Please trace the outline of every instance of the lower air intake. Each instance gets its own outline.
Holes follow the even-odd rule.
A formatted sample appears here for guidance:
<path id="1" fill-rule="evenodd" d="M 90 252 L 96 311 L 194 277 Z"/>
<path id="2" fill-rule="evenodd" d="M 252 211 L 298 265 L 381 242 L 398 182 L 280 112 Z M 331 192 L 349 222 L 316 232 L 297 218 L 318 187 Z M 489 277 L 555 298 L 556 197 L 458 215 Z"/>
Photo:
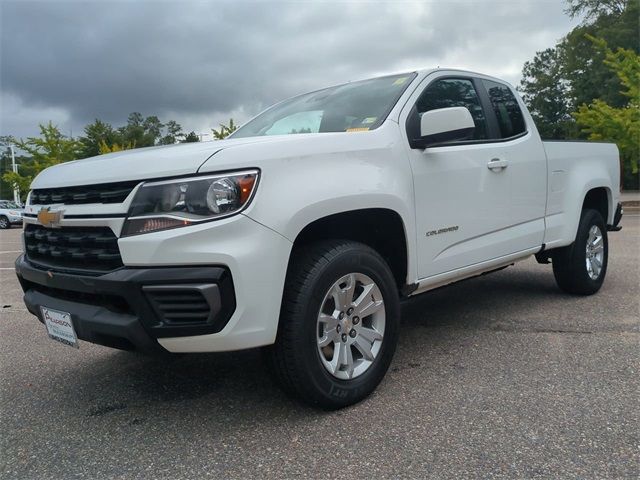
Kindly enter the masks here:
<path id="1" fill-rule="evenodd" d="M 190 284 L 186 285 L 174 285 L 146 286 L 142 289 L 161 322 L 166 325 L 204 325 L 213 323 L 216 314 L 220 311 L 221 301 L 218 286 L 214 284 Z"/>

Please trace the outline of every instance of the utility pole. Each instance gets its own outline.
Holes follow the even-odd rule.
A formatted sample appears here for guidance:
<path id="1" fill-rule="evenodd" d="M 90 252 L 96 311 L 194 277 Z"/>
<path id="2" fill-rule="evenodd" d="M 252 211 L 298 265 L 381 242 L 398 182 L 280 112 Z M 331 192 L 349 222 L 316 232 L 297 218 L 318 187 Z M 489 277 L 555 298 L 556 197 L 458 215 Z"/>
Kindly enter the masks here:
<path id="1" fill-rule="evenodd" d="M 13 145 L 10 144 L 9 147 L 11 151 L 12 165 L 12 169 L 13 173 L 18 173 L 17 165 L 15 159 L 15 154 Z M 14 186 L 14 201 L 16 204 L 20 204 L 20 198 L 19 191 L 16 186 L 15 188 Z"/>

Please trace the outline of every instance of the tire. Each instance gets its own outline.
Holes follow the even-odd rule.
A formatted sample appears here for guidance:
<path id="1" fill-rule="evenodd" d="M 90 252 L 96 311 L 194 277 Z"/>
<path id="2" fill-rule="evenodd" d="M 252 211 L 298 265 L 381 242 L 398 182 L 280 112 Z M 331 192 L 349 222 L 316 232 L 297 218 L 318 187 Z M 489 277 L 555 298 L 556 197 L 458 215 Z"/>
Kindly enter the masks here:
<path id="1" fill-rule="evenodd" d="M 600 213 L 592 209 L 586 209 L 582 211 L 575 242 L 570 246 L 559 249 L 554 254 L 552 258 L 553 270 L 557 285 L 565 292 L 578 295 L 590 295 L 596 293 L 601 287 L 605 279 L 608 261 L 608 240 L 605 222 Z"/>
<path id="2" fill-rule="evenodd" d="M 400 313 L 399 298 L 395 280 L 387 264 L 378 253 L 366 245 L 350 241 L 333 240 L 319 242 L 294 251 L 286 279 L 277 338 L 275 344 L 265 349 L 267 364 L 276 381 L 287 393 L 312 406 L 332 410 L 355 404 L 369 395 L 377 386 L 385 375 L 395 351 L 398 335 Z M 362 311 L 362 320 L 357 316 Z"/>
<path id="3" fill-rule="evenodd" d="M 9 222 L 7 217 L 3 216 L 0 216 L 0 229 L 9 229 L 11 226 L 10 222 Z"/>

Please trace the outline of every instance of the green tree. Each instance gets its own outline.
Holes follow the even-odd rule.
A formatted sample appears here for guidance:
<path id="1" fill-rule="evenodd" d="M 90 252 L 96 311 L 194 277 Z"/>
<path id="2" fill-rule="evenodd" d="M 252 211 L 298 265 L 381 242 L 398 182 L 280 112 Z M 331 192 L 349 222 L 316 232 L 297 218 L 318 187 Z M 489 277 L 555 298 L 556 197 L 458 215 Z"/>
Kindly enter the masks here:
<path id="1" fill-rule="evenodd" d="M 543 138 L 558 139 L 575 136 L 574 124 L 571 114 L 573 110 L 569 94 L 569 87 L 567 82 L 563 80 L 562 65 L 558 47 L 547 49 L 537 53 L 533 60 L 526 62 L 523 68 L 521 84 L 518 89 L 521 93 Z"/>
<path id="2" fill-rule="evenodd" d="M 164 124 L 160 121 L 158 117 L 154 115 L 146 118 L 143 123 L 143 127 L 146 135 L 153 139 L 154 144 L 161 136 Z"/>
<path id="3" fill-rule="evenodd" d="M 622 87 L 619 80 L 604 63 L 604 53 L 588 40 L 588 35 L 604 39 L 611 48 L 625 48 L 637 52 L 640 47 L 639 10 L 640 4 L 639 0 L 566 0 L 568 14 L 572 16 L 582 15 L 585 19 L 554 47 L 537 53 L 533 60 L 524 64 L 523 76 L 519 89 L 532 114 L 544 138 L 572 138 L 582 135 L 570 115 L 579 105 L 591 103 L 593 99 L 600 98 L 610 106 L 621 107 L 627 104 L 628 99 L 620 93 Z"/>
<path id="4" fill-rule="evenodd" d="M 22 162 L 18 173 L 9 172 L 3 173 L 3 179 L 13 187 L 17 187 L 20 191 L 22 197 L 25 198 L 34 177 L 44 169 L 57 164 L 80 158 L 83 146 L 80 141 L 64 136 L 56 126 L 50 122 L 46 125 L 40 125 L 40 137 L 29 137 L 25 140 L 15 141 L 15 146 L 30 156 L 29 162 Z"/>
<path id="5" fill-rule="evenodd" d="M 628 184 L 635 181 L 636 186 L 638 181 L 638 163 L 640 156 L 640 56 L 635 51 L 619 48 L 614 52 L 609 48 L 604 40 L 589 37 L 596 48 L 601 51 L 605 58 L 604 63 L 619 80 L 623 87 L 621 94 L 628 99 L 627 105 L 620 107 L 613 106 L 600 99 L 596 99 L 588 105 L 583 103 L 574 115 L 578 123 L 590 139 L 615 142 L 620 150 L 623 176 Z"/>
<path id="6" fill-rule="evenodd" d="M 104 154 L 116 152 L 133 149 L 136 147 L 132 144 L 121 144 L 115 143 L 108 144 L 104 141 L 102 141 L 99 146 L 99 154 Z"/>
<path id="7" fill-rule="evenodd" d="M 199 136 L 193 131 L 191 131 L 186 135 L 182 141 L 182 143 L 192 143 L 199 142 L 200 140 Z"/>
<path id="8" fill-rule="evenodd" d="M 79 139 L 82 144 L 82 158 L 92 157 L 101 154 L 101 145 L 105 144 L 110 146 L 120 142 L 118 131 L 115 131 L 111 125 L 98 119 L 97 118 L 94 122 L 84 127 L 84 136 L 80 137 Z"/>
<path id="9" fill-rule="evenodd" d="M 612 49 L 623 48 L 638 52 L 640 48 L 640 2 L 636 0 L 627 1 L 583 0 L 571 2 L 582 7 L 587 16 L 587 20 L 575 28 L 560 42 L 563 78 L 570 86 L 569 94 L 573 105 L 578 106 L 598 98 L 613 106 L 620 107 L 626 104 L 628 100 L 621 92 L 622 86 L 617 78 L 604 62 L 606 54 L 589 40 L 589 36 L 603 39 Z"/>
<path id="10" fill-rule="evenodd" d="M 212 129 L 213 136 L 216 140 L 220 140 L 225 138 L 238 129 L 238 126 L 234 122 L 232 118 L 231 118 L 228 125 L 220 124 L 220 130 Z"/>
<path id="11" fill-rule="evenodd" d="M 138 112 L 133 112 L 128 117 L 127 124 L 118 129 L 119 137 L 118 145 L 135 145 L 136 148 L 153 146 L 171 140 L 163 136 L 163 130 L 165 126 L 157 116 L 149 116 L 145 118 Z M 181 130 L 181 126 L 174 121 L 170 121 L 167 125 L 172 124 L 167 131 L 167 135 L 170 136 L 172 130 L 176 136 Z"/>
<path id="12" fill-rule="evenodd" d="M 184 136 L 181 125 L 172 119 L 164 124 L 155 116 L 144 117 L 138 112 L 134 112 L 129 115 L 126 126 L 115 129 L 109 124 L 98 119 L 84 128 L 84 136 L 79 139 L 83 145 L 82 158 L 89 157 L 109 152 L 156 145 L 169 145 L 180 141 Z"/>
<path id="13" fill-rule="evenodd" d="M 139 112 L 133 112 L 128 116 L 128 120 L 126 125 L 118 129 L 120 144 L 131 144 L 136 146 L 136 148 L 146 147 L 155 145 L 157 140 L 160 136 L 160 133 L 163 125 L 156 116 L 144 118 Z"/>
<path id="14" fill-rule="evenodd" d="M 624 11 L 628 4 L 628 0 L 566 0 L 567 7 L 564 11 L 572 18 L 584 14 L 586 22 L 597 18 L 604 13 L 607 14 L 615 14 L 619 15 Z"/>
<path id="15" fill-rule="evenodd" d="M 177 143 L 180 139 L 184 137 L 184 133 L 182 132 L 182 128 L 180 124 L 173 120 L 169 120 L 165 126 L 166 134 L 160 139 L 159 144 L 164 145 L 169 145 Z"/>

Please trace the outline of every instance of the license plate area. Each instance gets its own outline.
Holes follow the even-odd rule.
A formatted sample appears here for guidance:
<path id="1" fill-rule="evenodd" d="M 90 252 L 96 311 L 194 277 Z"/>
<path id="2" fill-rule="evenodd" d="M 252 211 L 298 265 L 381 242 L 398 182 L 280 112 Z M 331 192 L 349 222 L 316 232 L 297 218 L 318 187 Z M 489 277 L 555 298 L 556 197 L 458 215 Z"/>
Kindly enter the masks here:
<path id="1" fill-rule="evenodd" d="M 47 330 L 48 336 L 52 339 L 64 344 L 75 348 L 79 348 L 77 337 L 72 322 L 70 313 L 52 309 L 40 306 L 40 308 L 43 319 Z"/>

